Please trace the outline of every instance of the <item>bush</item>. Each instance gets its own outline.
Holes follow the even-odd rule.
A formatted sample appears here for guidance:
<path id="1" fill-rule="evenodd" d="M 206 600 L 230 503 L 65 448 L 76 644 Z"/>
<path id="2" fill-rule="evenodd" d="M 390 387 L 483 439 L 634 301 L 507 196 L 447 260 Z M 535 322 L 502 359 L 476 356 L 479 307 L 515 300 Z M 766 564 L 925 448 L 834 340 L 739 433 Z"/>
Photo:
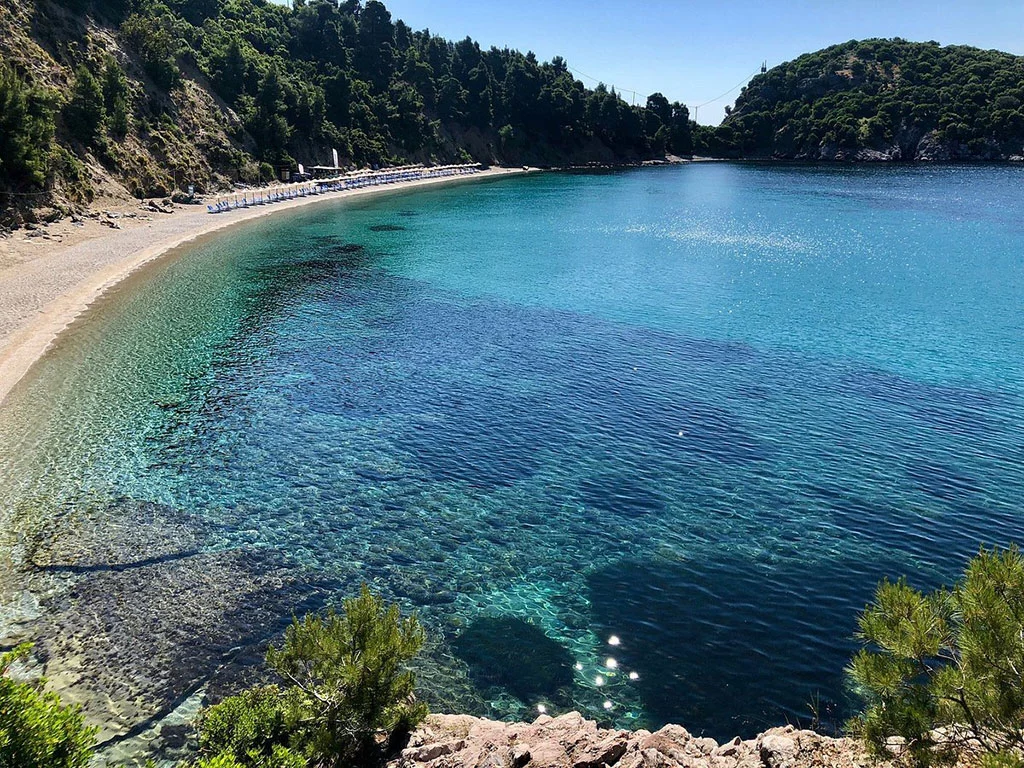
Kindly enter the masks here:
<path id="1" fill-rule="evenodd" d="M 281 689 L 276 686 L 266 686 L 253 688 L 239 695 L 228 698 L 203 712 L 198 723 L 200 749 L 202 753 L 214 755 L 223 753 L 231 755 L 236 764 L 244 768 L 256 768 L 262 765 L 271 757 L 276 746 L 288 744 L 289 732 L 285 719 L 284 699 Z"/>
<path id="2" fill-rule="evenodd" d="M 27 644 L 18 647 L 12 652 L 0 655 L 0 768 L 85 768 L 91 757 L 96 730 L 85 726 L 80 710 L 76 707 L 64 707 L 56 694 L 43 692 L 41 684 L 17 683 L 7 676 L 12 663 L 27 656 L 31 648 Z"/>
<path id="3" fill-rule="evenodd" d="M 243 768 L 242 764 L 237 761 L 233 756 L 225 753 L 201 760 L 195 764 L 195 768 Z"/>
<path id="4" fill-rule="evenodd" d="M 880 583 L 874 601 L 859 618 L 860 636 L 865 646 L 852 661 L 848 671 L 856 692 L 865 700 L 865 711 L 851 722 L 851 729 L 863 737 L 869 750 L 879 756 L 887 755 L 886 742 L 893 735 L 905 739 L 907 754 L 921 765 L 983 754 L 992 767 L 1016 765 L 1024 740 L 1021 728 L 1024 723 L 1024 558 L 1015 546 L 1005 550 L 982 551 L 969 564 L 963 577 L 952 589 L 925 594 L 900 581 Z"/>
<path id="5" fill-rule="evenodd" d="M 146 72 L 157 85 L 165 90 L 169 90 L 178 86 L 181 81 L 181 74 L 177 62 L 179 44 L 174 29 L 174 19 L 166 15 L 156 16 L 133 13 L 124 22 L 121 27 L 121 33 L 130 46 L 140 55 Z"/>
<path id="6" fill-rule="evenodd" d="M 414 727 L 426 714 L 426 707 L 414 699 L 414 675 L 405 667 L 421 648 L 425 635 L 416 617 L 403 618 L 396 605 L 388 605 L 364 586 L 358 597 L 345 600 L 340 614 L 331 609 L 324 616 L 309 616 L 293 622 L 286 631 L 282 647 L 268 650 L 267 665 L 286 682 L 285 687 L 271 686 L 252 689 L 206 710 L 199 720 L 200 750 L 206 759 L 205 768 L 298 768 L 304 765 L 323 767 L 375 762 L 393 737 Z M 222 764 L 211 759 L 234 760 Z"/>
<path id="7" fill-rule="evenodd" d="M 416 617 L 402 619 L 396 605 L 387 606 L 364 585 L 359 596 L 344 601 L 342 615 L 330 609 L 324 617 L 308 616 L 287 628 L 283 647 L 268 651 L 267 664 L 294 688 L 292 705 L 297 711 L 296 721 L 302 721 L 301 739 L 309 756 L 328 766 L 374 753 L 379 743 L 389 738 L 397 730 L 410 729 L 426 715 L 426 707 L 414 700 L 414 674 L 405 667 L 422 647 L 425 635 Z"/>

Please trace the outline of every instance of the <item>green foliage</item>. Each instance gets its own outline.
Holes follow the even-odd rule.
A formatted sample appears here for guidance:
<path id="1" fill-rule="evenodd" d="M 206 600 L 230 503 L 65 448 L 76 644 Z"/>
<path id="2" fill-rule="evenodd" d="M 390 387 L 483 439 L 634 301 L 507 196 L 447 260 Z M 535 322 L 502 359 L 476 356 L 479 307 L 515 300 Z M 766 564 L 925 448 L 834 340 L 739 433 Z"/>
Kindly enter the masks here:
<path id="1" fill-rule="evenodd" d="M 256 140 L 262 157 L 272 160 L 280 160 L 286 153 L 286 149 L 292 130 L 285 113 L 285 91 L 278 68 L 272 65 L 262 78 L 247 125 L 249 132 Z"/>
<path id="2" fill-rule="evenodd" d="M 344 600 L 342 615 L 331 609 L 323 616 L 309 616 L 295 622 L 287 629 L 282 647 L 268 650 L 267 664 L 291 686 L 295 695 L 288 701 L 297 721 L 302 722 L 300 741 L 308 755 L 325 764 L 339 764 L 347 759 L 374 752 L 378 737 L 387 737 L 396 730 L 410 729 L 426 715 L 426 707 L 414 700 L 414 675 L 406 667 L 423 646 L 424 632 L 416 617 L 402 618 L 397 605 L 388 606 L 364 585 L 359 596 Z"/>
<path id="3" fill-rule="evenodd" d="M 50 162 L 49 146 L 54 135 L 54 108 L 49 95 L 26 84 L 13 69 L 0 61 L 0 188 L 13 187 L 41 188 L 46 180 Z"/>
<path id="4" fill-rule="evenodd" d="M 282 646 L 268 650 L 267 664 L 286 684 L 254 688 L 206 710 L 199 719 L 200 747 L 208 768 L 285 768 L 306 766 L 340 766 L 375 758 L 393 734 L 410 729 L 426 715 L 426 707 L 414 700 L 414 675 L 406 667 L 422 646 L 424 633 L 416 617 L 403 618 L 396 605 L 387 605 L 364 586 L 358 597 L 345 600 L 340 614 L 331 609 L 324 615 L 295 620 L 286 631 Z"/>
<path id="5" fill-rule="evenodd" d="M 222 98 L 240 115 L 261 159 L 278 161 L 307 148 L 310 141 L 327 139 L 359 164 L 433 157 L 439 150 L 455 159 L 463 156 L 461 147 L 448 147 L 440 135 L 458 135 L 475 128 L 500 152 L 499 128 L 509 125 L 520 140 L 506 145 L 517 155 L 546 152 L 552 158 L 574 152 L 596 138 L 614 156 L 634 159 L 651 155 L 655 133 L 666 121 L 647 122 L 647 108 L 630 106 L 615 93 L 587 91 L 560 58 L 541 64 L 533 54 L 494 48 L 486 50 L 469 38 L 453 43 L 393 19 L 385 4 L 374 0 L 365 3 L 310 0 L 288 6 L 252 0 L 136 0 L 135 11 L 121 26 L 121 34 L 139 55 L 152 79 L 165 90 L 180 82 L 179 62 L 194 60 Z M 656 148 L 688 153 L 689 122 L 683 106 L 674 103 L 673 129 Z"/>
<path id="6" fill-rule="evenodd" d="M 173 15 L 165 6 L 155 4 L 145 12 L 134 12 L 121 25 L 121 34 L 125 40 L 141 57 L 146 72 L 156 85 L 167 91 L 179 85 L 181 76 L 177 62 L 183 21 Z"/>
<path id="7" fill-rule="evenodd" d="M 1024 768 L 1024 758 L 1018 754 L 1007 752 L 999 752 L 997 753 L 989 753 L 982 756 L 979 764 L 981 768 Z"/>
<path id="8" fill-rule="evenodd" d="M 202 759 L 194 764 L 194 768 L 244 768 L 243 764 L 239 762 L 230 754 L 224 753 L 215 755 L 211 757 Z"/>
<path id="9" fill-rule="evenodd" d="M 102 76 L 103 103 L 108 119 L 108 126 L 111 134 L 118 138 L 124 137 L 129 128 L 129 91 L 127 78 L 123 69 L 113 57 L 108 56 L 105 61 Z"/>
<path id="10" fill-rule="evenodd" d="M 97 79 L 85 65 L 80 65 L 76 70 L 70 98 L 63 110 L 63 120 L 73 136 L 87 146 L 95 144 L 103 129 L 106 113 L 104 103 L 104 93 Z"/>
<path id="11" fill-rule="evenodd" d="M 12 652 L 0 655 L 0 768 L 85 768 L 91 757 L 96 729 L 86 727 L 79 709 L 63 706 L 56 694 L 43 692 L 40 684 L 17 683 L 7 676 L 12 663 L 29 655 L 30 645 L 21 645 Z"/>
<path id="12" fill-rule="evenodd" d="M 887 740 L 895 735 L 905 739 L 908 753 L 921 764 L 983 752 L 993 768 L 1010 765 L 1024 745 L 1024 604 L 1024 558 L 1015 546 L 1007 550 L 982 551 L 969 565 L 962 579 L 951 589 L 925 594 L 900 581 L 880 583 L 874 601 L 859 618 L 860 637 L 866 646 L 855 656 L 848 671 L 855 690 L 865 701 L 865 712 L 851 722 L 851 727 L 875 754 L 885 755 Z"/>
<path id="13" fill-rule="evenodd" d="M 272 755 L 275 747 L 288 743 L 289 728 L 286 722 L 284 694 L 277 686 L 251 688 L 239 695 L 231 697 L 203 711 L 198 724 L 200 749 L 202 753 L 214 755 L 224 753 L 232 755 L 243 768 L 255 768 L 264 764 Z"/>
<path id="14" fill-rule="evenodd" d="M 963 46 L 941 46 L 934 42 L 916 43 L 897 38 L 853 41 L 804 55 L 753 78 L 722 125 L 731 129 L 731 136 L 707 136 L 709 141 L 719 141 L 727 154 L 818 158 L 836 152 L 897 148 L 901 157 L 912 159 L 921 138 L 928 134 L 947 145 L 951 158 L 1019 154 L 1024 143 L 1024 57 Z"/>

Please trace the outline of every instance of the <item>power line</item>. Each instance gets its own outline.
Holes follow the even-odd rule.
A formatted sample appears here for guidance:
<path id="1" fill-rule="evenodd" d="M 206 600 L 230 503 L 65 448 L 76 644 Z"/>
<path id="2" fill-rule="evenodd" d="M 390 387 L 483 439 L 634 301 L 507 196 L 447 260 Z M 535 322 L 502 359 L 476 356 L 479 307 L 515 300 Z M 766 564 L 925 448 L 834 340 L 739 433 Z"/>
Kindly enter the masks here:
<path id="1" fill-rule="evenodd" d="M 726 97 L 750 81 L 754 76 L 760 72 L 760 68 L 743 79 L 742 81 L 719 96 L 703 103 L 695 106 L 695 110 L 700 108 L 716 102 Z"/>
<path id="2" fill-rule="evenodd" d="M 693 106 L 694 113 L 701 108 L 719 101 L 737 90 L 748 82 L 761 71 L 760 68 L 746 77 L 736 85 L 720 95 L 712 99 Z M 566 65 L 567 69 L 580 76 L 596 83 L 604 83 L 606 81 L 587 74 L 573 67 Z M 642 94 L 638 91 L 621 87 L 616 90 L 621 94 L 629 93 L 633 95 L 634 99 Z M 611 88 L 616 89 L 614 83 Z"/>
<path id="3" fill-rule="evenodd" d="M 566 65 L 566 68 L 575 73 L 596 83 L 604 83 L 605 81 L 586 74 L 576 68 Z M 612 88 L 617 90 L 619 94 L 629 93 L 633 95 L 634 99 L 641 95 L 640 92 L 632 89 L 618 87 L 618 90 L 613 83 Z"/>

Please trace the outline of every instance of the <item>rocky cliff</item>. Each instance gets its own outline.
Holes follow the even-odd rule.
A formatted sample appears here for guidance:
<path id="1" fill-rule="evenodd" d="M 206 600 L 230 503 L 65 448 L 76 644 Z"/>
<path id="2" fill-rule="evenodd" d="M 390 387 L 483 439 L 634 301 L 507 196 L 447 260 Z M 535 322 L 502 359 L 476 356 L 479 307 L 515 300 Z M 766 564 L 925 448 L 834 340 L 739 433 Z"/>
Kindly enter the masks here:
<path id="1" fill-rule="evenodd" d="M 543 715 L 532 723 L 503 723 L 462 715 L 432 715 L 415 733 L 399 757 L 389 763 L 389 768 L 603 768 L 795 768 L 862 768 L 870 763 L 857 742 L 843 738 L 832 738 L 790 726 L 769 730 L 748 741 L 737 739 L 721 744 L 709 738 L 694 737 L 682 726 L 668 725 L 655 732 L 602 729 L 575 711 L 555 718 Z"/>

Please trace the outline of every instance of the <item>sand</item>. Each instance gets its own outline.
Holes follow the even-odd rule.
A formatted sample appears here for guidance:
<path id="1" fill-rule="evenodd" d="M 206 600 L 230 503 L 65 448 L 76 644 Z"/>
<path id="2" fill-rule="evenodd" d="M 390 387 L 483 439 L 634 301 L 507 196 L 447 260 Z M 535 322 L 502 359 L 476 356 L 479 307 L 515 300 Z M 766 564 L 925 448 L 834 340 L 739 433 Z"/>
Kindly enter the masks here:
<path id="1" fill-rule="evenodd" d="M 181 253 L 177 246 L 245 221 L 326 201 L 386 194 L 422 187 L 468 182 L 525 172 L 520 169 L 494 168 L 471 175 L 420 180 L 334 193 L 212 215 L 202 206 L 175 206 L 170 214 L 151 209 L 148 205 L 131 206 L 109 211 L 95 211 L 80 222 L 65 221 L 31 232 L 20 232 L 0 241 L 0 405 L 59 335 L 104 293 L 148 264 Z"/>

